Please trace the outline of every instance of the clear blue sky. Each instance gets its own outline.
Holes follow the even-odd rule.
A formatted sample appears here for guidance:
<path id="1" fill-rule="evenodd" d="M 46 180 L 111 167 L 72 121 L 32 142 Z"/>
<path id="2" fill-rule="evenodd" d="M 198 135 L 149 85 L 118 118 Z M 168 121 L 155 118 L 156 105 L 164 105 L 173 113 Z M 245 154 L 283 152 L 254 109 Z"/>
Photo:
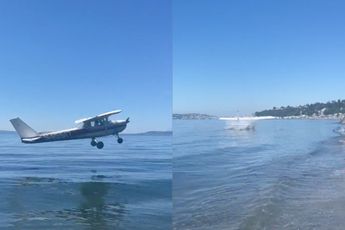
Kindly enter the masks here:
<path id="1" fill-rule="evenodd" d="M 129 116 L 131 120 L 127 132 L 139 132 L 151 130 L 171 130 L 172 90 L 172 31 L 171 2 L 167 0 L 110 0 L 94 1 L 84 0 L 29 1 L 23 0 L 0 0 L 0 129 L 13 130 L 8 119 L 19 116 L 30 125 L 39 131 L 73 127 L 76 119 L 95 115 L 115 109 L 122 109 L 123 113 L 112 119 L 124 119 Z"/>
<path id="2" fill-rule="evenodd" d="M 296 105 L 336 99 L 345 99 L 345 1 L 335 0 L 306 0 L 272 1 L 264 0 L 240 0 L 191 0 L 187 1 L 175 0 L 173 6 L 173 22 L 174 46 L 173 69 L 174 73 L 173 96 L 174 112 L 180 113 L 189 112 L 199 112 L 220 115 L 234 115 L 238 109 L 240 114 L 249 114 L 256 111 L 277 106 Z"/>

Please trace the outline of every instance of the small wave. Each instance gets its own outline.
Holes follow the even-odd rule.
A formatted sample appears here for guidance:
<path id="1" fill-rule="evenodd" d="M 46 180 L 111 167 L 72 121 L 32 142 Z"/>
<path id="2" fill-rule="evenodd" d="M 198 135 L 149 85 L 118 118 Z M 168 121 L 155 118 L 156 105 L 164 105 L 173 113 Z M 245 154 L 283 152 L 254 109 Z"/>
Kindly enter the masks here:
<path id="1" fill-rule="evenodd" d="M 64 182 L 61 179 L 48 177 L 25 177 L 21 179 L 20 178 L 19 182 L 24 185 L 27 184 L 32 184 L 49 183 L 57 183 Z"/>
<path id="2" fill-rule="evenodd" d="M 345 174 L 345 169 L 337 169 L 339 170 L 335 170 L 332 174 L 334 176 L 344 176 Z"/>
<path id="3" fill-rule="evenodd" d="M 334 132 L 343 136 L 345 135 L 345 127 L 341 126 L 343 127 L 339 127 L 333 130 L 333 132 Z"/>
<path id="4" fill-rule="evenodd" d="M 99 175 L 95 175 L 91 176 L 91 179 L 94 180 L 100 179 L 111 178 L 111 176 Z"/>

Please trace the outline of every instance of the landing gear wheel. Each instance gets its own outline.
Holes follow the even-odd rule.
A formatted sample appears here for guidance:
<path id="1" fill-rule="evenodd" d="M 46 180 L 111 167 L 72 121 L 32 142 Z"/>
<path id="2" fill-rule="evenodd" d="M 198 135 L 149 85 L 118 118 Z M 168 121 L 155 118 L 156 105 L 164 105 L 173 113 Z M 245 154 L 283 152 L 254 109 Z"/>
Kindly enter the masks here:
<path id="1" fill-rule="evenodd" d="M 102 149 L 104 146 L 103 142 L 99 141 L 101 142 L 97 142 L 97 147 L 98 149 Z"/>
<path id="2" fill-rule="evenodd" d="M 119 137 L 117 140 L 117 141 L 120 145 L 123 141 L 123 139 Z"/>
<path id="3" fill-rule="evenodd" d="M 97 144 L 97 142 L 93 139 L 92 138 L 91 145 L 92 146 L 96 146 Z"/>

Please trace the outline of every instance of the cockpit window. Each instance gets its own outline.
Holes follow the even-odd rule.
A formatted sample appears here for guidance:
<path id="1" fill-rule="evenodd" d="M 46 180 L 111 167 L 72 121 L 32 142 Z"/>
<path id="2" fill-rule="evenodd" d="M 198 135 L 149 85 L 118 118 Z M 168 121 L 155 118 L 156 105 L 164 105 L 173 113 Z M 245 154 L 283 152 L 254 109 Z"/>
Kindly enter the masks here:
<path id="1" fill-rule="evenodd" d="M 88 128 L 93 127 L 103 126 L 107 124 L 109 122 L 108 119 L 104 118 L 102 119 L 91 121 L 85 122 L 83 125 L 84 128 Z"/>

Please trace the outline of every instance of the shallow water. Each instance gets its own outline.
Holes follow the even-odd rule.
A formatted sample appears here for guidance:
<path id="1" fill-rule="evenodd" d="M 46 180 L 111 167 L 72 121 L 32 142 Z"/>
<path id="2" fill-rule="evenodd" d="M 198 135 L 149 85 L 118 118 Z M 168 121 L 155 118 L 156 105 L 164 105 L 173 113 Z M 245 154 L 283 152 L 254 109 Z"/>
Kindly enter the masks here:
<path id="1" fill-rule="evenodd" d="M 187 121 L 175 120 L 173 124 L 174 131 L 173 146 L 174 150 L 173 157 L 173 225 L 174 229 L 343 229 L 345 222 L 345 145 L 342 141 L 343 137 L 332 131 L 339 126 L 335 121 L 305 120 L 276 120 L 256 121 L 254 131 L 242 131 L 228 130 L 226 122 L 217 120 L 203 121 Z"/>
<path id="2" fill-rule="evenodd" d="M 124 143 L 119 145 L 113 137 L 102 138 L 105 147 L 101 150 L 90 146 L 89 140 L 81 140 L 35 144 L 22 144 L 15 133 L 0 133 L 0 228 L 13 229 L 152 229 L 171 229 L 171 214 L 172 210 L 171 193 L 172 176 L 171 171 L 171 135 L 123 135 Z"/>

